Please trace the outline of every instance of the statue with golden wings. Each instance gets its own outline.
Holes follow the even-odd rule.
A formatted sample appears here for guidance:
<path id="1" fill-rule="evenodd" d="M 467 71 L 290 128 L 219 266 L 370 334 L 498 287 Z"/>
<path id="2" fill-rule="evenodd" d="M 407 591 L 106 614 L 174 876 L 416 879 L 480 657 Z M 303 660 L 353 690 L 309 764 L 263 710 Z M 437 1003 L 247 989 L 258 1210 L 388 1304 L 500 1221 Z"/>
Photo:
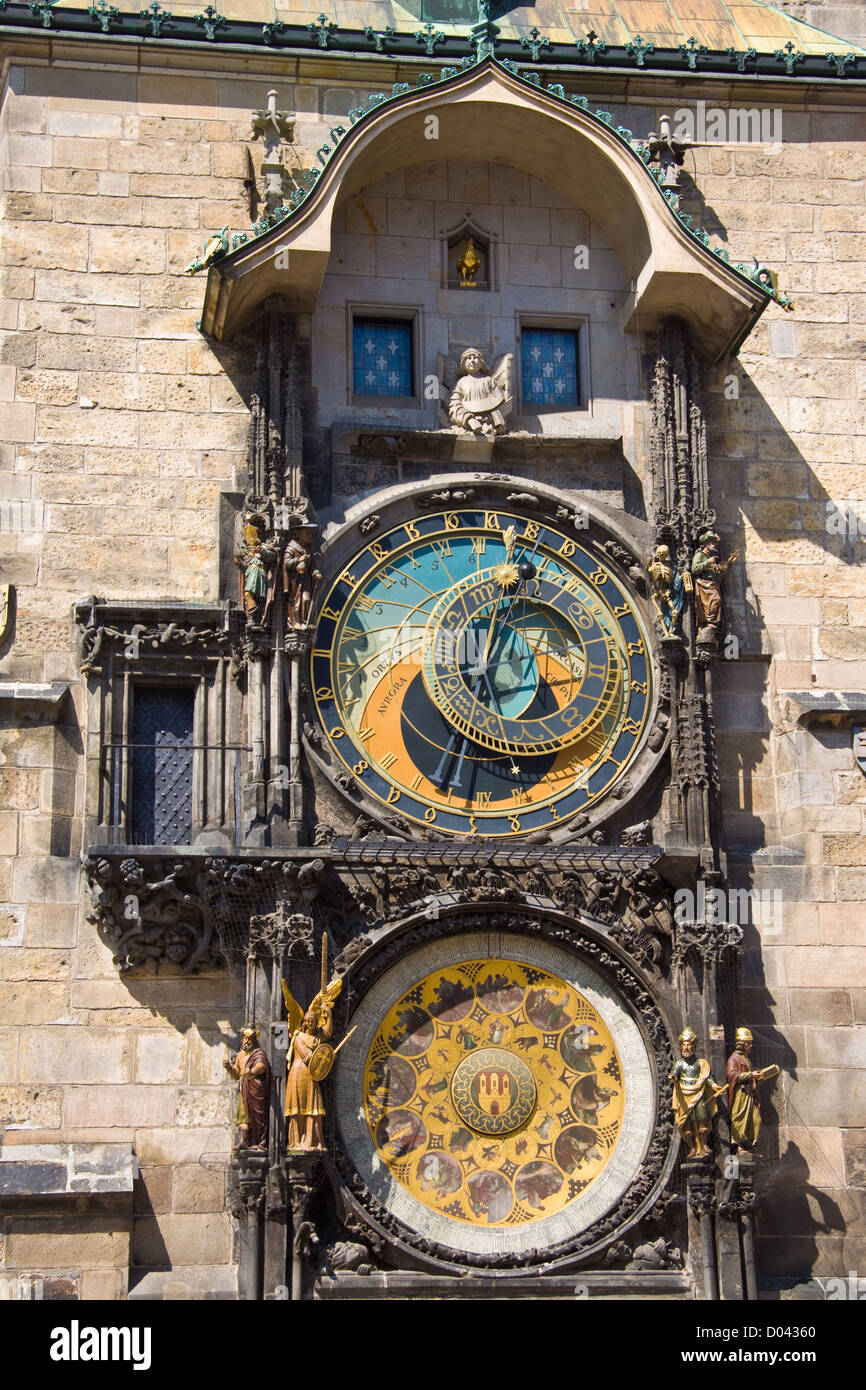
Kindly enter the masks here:
<path id="1" fill-rule="evenodd" d="M 322 941 L 321 988 L 305 1013 L 301 1008 L 283 979 L 282 987 L 286 1008 L 290 1040 L 287 1055 L 288 1072 L 285 1105 L 287 1125 L 287 1149 L 292 1150 L 315 1150 L 324 1148 L 323 1119 L 325 1114 L 321 1084 L 331 1071 L 336 1054 L 355 1030 L 351 1030 L 336 1049 L 329 1043 L 333 1030 L 333 1008 L 342 988 L 342 979 L 337 976 L 327 983 L 327 934 Z"/>

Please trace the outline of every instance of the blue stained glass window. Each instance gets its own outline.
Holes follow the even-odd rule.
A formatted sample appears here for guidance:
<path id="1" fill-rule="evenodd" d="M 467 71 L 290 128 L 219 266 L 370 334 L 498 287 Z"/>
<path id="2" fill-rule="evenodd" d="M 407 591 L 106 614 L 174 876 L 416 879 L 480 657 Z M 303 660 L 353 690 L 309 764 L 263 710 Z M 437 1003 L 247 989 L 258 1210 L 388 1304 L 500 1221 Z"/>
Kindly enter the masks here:
<path id="1" fill-rule="evenodd" d="M 527 404 L 566 409 L 576 408 L 580 405 L 577 346 L 578 336 L 577 331 L 522 328 L 522 378 L 523 400 Z"/>
<path id="2" fill-rule="evenodd" d="M 409 397 L 413 395 L 412 326 L 410 322 L 356 317 L 353 322 L 353 391 L 357 394 L 392 397 Z"/>

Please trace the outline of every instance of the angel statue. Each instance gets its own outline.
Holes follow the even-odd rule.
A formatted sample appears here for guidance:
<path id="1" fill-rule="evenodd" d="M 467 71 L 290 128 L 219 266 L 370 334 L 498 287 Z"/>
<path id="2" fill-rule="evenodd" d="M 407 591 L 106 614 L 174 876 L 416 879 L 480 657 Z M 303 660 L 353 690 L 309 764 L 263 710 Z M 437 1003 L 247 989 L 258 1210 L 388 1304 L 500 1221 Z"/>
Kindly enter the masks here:
<path id="1" fill-rule="evenodd" d="M 322 945 L 321 988 L 305 1013 L 295 999 L 286 982 L 282 982 L 290 1039 L 287 1055 L 288 1072 L 285 1105 L 287 1124 L 287 1149 L 292 1150 L 318 1150 L 324 1147 L 323 1120 L 325 1114 L 321 1084 L 331 1071 L 336 1054 L 356 1029 L 351 1030 L 336 1049 L 329 1042 L 333 1031 L 333 1008 L 342 988 L 342 979 L 336 976 L 327 984 L 327 938 L 325 934 Z"/>
<path id="2" fill-rule="evenodd" d="M 478 348 L 469 348 L 460 356 L 459 377 L 449 400 L 449 417 L 453 424 L 466 431 L 489 440 L 506 432 L 506 415 L 510 413 L 512 405 L 512 382 L 513 357 L 508 353 L 502 358 L 492 374 Z"/>

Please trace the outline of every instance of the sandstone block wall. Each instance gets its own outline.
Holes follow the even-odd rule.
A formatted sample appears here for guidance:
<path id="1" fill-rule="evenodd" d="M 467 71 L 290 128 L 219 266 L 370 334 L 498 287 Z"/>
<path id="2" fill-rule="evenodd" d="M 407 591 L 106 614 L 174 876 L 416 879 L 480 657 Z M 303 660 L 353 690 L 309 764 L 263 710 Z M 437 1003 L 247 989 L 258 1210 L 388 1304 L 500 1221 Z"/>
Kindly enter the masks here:
<path id="1" fill-rule="evenodd" d="M 222 1196 L 233 1100 L 219 1066 L 223 1046 L 241 1023 L 240 1001 L 225 978 L 120 978 L 83 912 L 80 879 L 84 709 L 69 610 L 75 597 L 218 598 L 219 495 L 243 488 L 250 347 L 208 343 L 196 329 L 204 281 L 181 274 L 212 228 L 249 228 L 243 181 L 249 114 L 278 85 L 280 106 L 300 115 L 293 166 L 309 167 L 329 128 L 361 95 L 324 78 L 292 85 L 262 71 L 236 77 L 214 57 L 212 73 L 113 72 L 38 63 L 11 66 L 2 109 L 3 206 L 0 323 L 0 465 L 3 497 L 27 505 L 29 523 L 0 535 L 3 577 L 18 587 L 15 632 L 0 650 L 0 680 L 71 681 L 70 701 L 59 724 L 7 725 L 0 735 L 0 1102 L 6 1143 L 111 1140 L 134 1143 L 141 1165 L 132 1264 L 229 1262 L 231 1231 Z M 799 693 L 866 689 L 864 538 L 827 530 L 828 506 L 853 505 L 866 522 L 866 460 L 862 430 L 866 333 L 866 167 L 860 110 L 828 104 L 807 111 L 796 96 L 784 110 L 781 147 L 703 146 L 686 156 L 684 195 L 738 259 L 755 255 L 778 270 L 797 312 L 769 308 L 738 357 L 709 372 L 710 459 L 724 541 L 744 554 L 729 583 L 740 653 L 721 668 L 716 713 L 726 829 L 737 883 L 782 893 L 782 917 L 749 933 L 744 1020 L 754 1028 L 758 1056 L 782 1055 L 786 1073 L 767 1104 L 768 1148 L 780 1180 L 760 1221 L 770 1272 L 844 1273 L 866 1261 L 866 1061 L 862 1028 L 866 994 L 866 945 L 858 928 L 866 881 L 862 819 L 866 782 L 853 757 L 849 726 L 801 722 Z M 625 101 L 614 89 L 598 102 L 638 133 L 653 129 L 670 99 Z M 328 370 L 328 313 L 345 294 L 334 267 L 321 323 L 320 407 L 337 412 L 340 387 Z M 717 95 L 689 85 L 689 103 Z"/>

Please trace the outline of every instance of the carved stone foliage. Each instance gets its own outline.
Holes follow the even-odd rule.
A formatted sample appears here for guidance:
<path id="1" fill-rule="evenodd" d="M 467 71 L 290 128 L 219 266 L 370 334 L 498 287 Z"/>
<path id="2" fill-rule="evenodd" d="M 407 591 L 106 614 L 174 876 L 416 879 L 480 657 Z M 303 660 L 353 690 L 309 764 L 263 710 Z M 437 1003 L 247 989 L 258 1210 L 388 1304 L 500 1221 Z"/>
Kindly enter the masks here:
<path id="1" fill-rule="evenodd" d="M 486 1254 L 461 1252 L 459 1265 L 455 1263 L 455 1252 L 409 1229 L 367 1190 L 337 1136 L 334 1162 L 344 1184 L 371 1224 L 388 1239 L 395 1250 L 449 1270 L 466 1267 L 510 1269 L 517 1268 L 572 1266 L 594 1257 L 637 1215 L 664 1181 L 669 1168 L 673 1130 L 670 1102 L 671 1043 L 659 1011 L 637 975 L 623 960 L 590 935 L 541 912 L 495 912 L 496 931 L 535 934 L 588 956 L 628 1001 L 645 1034 L 656 1063 L 657 1121 L 650 1144 L 633 1184 L 610 1212 L 578 1235 L 542 1250 Z M 388 939 L 379 950 L 360 963 L 351 977 L 346 1004 L 363 994 L 397 959 L 434 939 L 456 933 L 490 929 L 491 917 L 487 912 L 455 913 L 436 921 L 423 921 Z"/>
<path id="2" fill-rule="evenodd" d="M 392 841 L 364 847 L 364 856 L 348 863 L 339 845 L 280 859 L 190 854 L 178 861 L 120 850 L 100 852 L 84 861 L 92 901 L 88 917 L 112 947 L 117 968 L 156 970 L 170 964 L 187 973 L 214 968 L 227 958 L 250 952 L 303 961 L 317 958 L 323 931 L 327 931 L 343 972 L 368 948 L 372 929 L 422 914 L 431 923 L 455 908 L 485 903 L 543 906 L 573 917 L 583 912 L 608 926 L 611 937 L 642 967 L 662 976 L 681 969 L 687 961 L 716 959 L 741 947 L 742 930 L 707 913 L 702 921 L 674 922 L 671 886 L 653 866 L 660 852 L 652 847 L 574 851 L 568 856 L 538 853 L 534 861 L 511 867 L 508 852 L 491 853 L 483 863 L 454 863 L 456 851 L 449 846 L 402 848 Z"/>
<path id="3" fill-rule="evenodd" d="M 76 604 L 74 612 L 78 636 L 80 669 L 86 674 L 101 673 L 109 663 L 145 668 L 154 657 L 165 667 L 167 661 L 188 664 L 191 657 L 197 661 L 230 652 L 232 645 L 228 611 L 221 609 L 209 610 L 207 622 L 196 622 L 192 606 L 165 604 L 160 606 L 163 612 L 144 613 L 149 620 L 142 620 L 142 606 L 126 609 L 91 597 Z"/>
<path id="4" fill-rule="evenodd" d="M 162 861 L 151 861 L 146 868 L 136 858 L 87 857 L 84 867 L 92 904 L 86 918 L 95 924 L 113 950 L 115 963 L 122 972 L 139 967 L 156 970 L 163 964 L 178 966 L 186 974 L 217 967 L 220 963 L 220 948 L 207 899 L 206 873 L 202 864 L 176 863 L 170 866 Z"/>
<path id="5" fill-rule="evenodd" d="M 229 1174 L 229 1188 L 227 1204 L 230 1214 L 241 1218 L 262 1213 L 265 1207 L 268 1160 L 267 1154 L 249 1150 L 239 1150 L 237 1157 L 230 1167 Z"/>
<path id="6" fill-rule="evenodd" d="M 250 951 L 298 960 L 311 960 L 316 958 L 315 924 L 311 916 L 289 910 L 286 902 L 282 899 L 273 913 L 257 915 L 250 918 Z"/>

